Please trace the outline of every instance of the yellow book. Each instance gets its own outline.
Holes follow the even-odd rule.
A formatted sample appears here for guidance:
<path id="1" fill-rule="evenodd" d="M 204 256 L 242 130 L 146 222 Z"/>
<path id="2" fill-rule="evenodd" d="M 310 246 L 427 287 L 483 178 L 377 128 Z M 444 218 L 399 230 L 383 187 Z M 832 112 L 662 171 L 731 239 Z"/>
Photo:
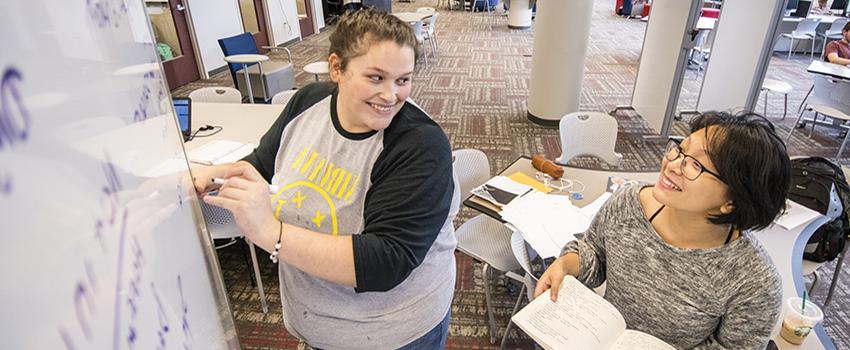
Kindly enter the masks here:
<path id="1" fill-rule="evenodd" d="M 519 172 L 515 172 L 507 177 L 519 183 L 530 186 L 535 189 L 539 191 L 547 194 L 553 190 L 547 187 L 541 182 L 523 173 Z"/>

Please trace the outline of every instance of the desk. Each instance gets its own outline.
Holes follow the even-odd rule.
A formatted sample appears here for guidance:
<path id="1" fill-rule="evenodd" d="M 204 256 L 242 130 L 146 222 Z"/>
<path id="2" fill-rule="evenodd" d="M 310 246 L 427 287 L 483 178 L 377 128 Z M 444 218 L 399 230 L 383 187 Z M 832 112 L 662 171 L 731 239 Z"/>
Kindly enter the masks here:
<path id="1" fill-rule="evenodd" d="M 243 68 L 242 69 L 244 73 L 250 103 L 253 104 L 254 102 L 252 86 L 249 76 L 248 69 L 249 64 L 257 63 L 259 70 L 259 79 L 264 79 L 261 62 L 269 60 L 269 57 L 265 55 L 253 54 L 240 54 L 238 55 L 232 55 L 224 57 L 224 60 L 229 63 L 241 64 Z M 268 93 L 264 91 L 264 96 L 268 96 Z M 262 84 L 264 90 L 266 84 Z"/>
<path id="2" fill-rule="evenodd" d="M 215 140 L 230 140 L 245 143 L 258 144 L 261 137 L 270 127 L 284 109 L 285 105 L 257 104 L 253 105 L 247 104 L 221 103 L 192 103 L 192 109 L 193 125 L 197 127 L 209 124 L 213 125 L 222 126 L 222 130 L 218 133 L 209 137 L 197 138 L 185 143 L 185 147 L 188 151 Z"/>
<path id="3" fill-rule="evenodd" d="M 850 67 L 845 66 L 837 64 L 825 62 L 824 61 L 814 60 L 807 68 L 807 72 L 817 74 L 825 75 L 831 77 L 850 81 Z"/>
<path id="4" fill-rule="evenodd" d="M 789 231 L 778 225 L 773 225 L 763 231 L 758 232 L 754 235 L 764 247 L 776 266 L 782 279 L 783 301 L 792 296 L 801 296 L 805 287 L 803 282 L 802 269 L 802 253 L 806 243 L 815 230 L 828 220 L 825 216 L 819 216 Z M 651 183 L 656 183 L 658 176 L 658 172 L 624 172 L 561 167 L 565 170 L 564 178 L 581 181 L 586 187 L 582 193 L 584 199 L 572 203 L 580 207 L 590 203 L 605 191 L 609 176 L 614 176 Z M 774 330 L 773 337 L 780 349 L 835 349 L 820 323 L 815 329 L 815 334 L 808 336 L 804 344 L 797 346 L 787 343 L 778 335 L 781 324 L 781 319 Z M 507 176 L 516 172 L 521 172 L 533 177 L 536 171 L 531 165 L 530 157 L 521 157 L 498 174 Z M 472 196 L 466 199 L 463 204 L 501 221 L 497 208 L 476 197 Z"/>

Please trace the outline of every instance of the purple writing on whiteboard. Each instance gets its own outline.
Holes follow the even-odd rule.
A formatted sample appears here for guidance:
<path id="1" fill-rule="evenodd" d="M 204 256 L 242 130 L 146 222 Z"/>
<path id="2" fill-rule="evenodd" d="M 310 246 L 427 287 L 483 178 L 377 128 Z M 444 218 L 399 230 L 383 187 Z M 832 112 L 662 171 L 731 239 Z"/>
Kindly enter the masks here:
<path id="1" fill-rule="evenodd" d="M 182 279 L 179 273 L 177 277 L 178 281 L 178 288 L 181 301 L 182 315 L 182 327 L 184 335 L 184 339 L 183 346 L 185 350 L 192 350 L 193 341 L 191 332 L 188 320 L 188 304 L 184 296 L 182 285 Z"/>
<path id="2" fill-rule="evenodd" d="M 26 141 L 29 136 L 31 124 L 30 116 L 28 111 L 23 104 L 23 98 L 18 86 L 22 80 L 22 75 L 20 71 L 15 68 L 6 68 L 0 80 L 0 150 L 8 146 L 10 147 Z"/>
<path id="3" fill-rule="evenodd" d="M 128 8 L 125 1 L 107 0 L 87 0 L 86 3 L 87 10 L 90 18 L 98 27 L 103 28 L 111 26 L 118 29 L 128 11 Z"/>

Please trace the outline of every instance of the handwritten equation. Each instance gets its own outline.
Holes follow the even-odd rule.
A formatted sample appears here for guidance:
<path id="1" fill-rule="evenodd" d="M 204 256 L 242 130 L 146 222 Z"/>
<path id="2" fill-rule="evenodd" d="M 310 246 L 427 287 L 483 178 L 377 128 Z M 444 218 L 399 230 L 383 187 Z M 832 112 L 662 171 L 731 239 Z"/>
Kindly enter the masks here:
<path id="1" fill-rule="evenodd" d="M 90 348 L 94 344 L 100 344 L 107 335 L 111 338 L 110 344 L 112 349 L 137 349 L 143 338 L 147 339 L 146 344 L 153 342 L 158 350 L 167 348 L 171 321 L 161 294 L 153 282 L 145 282 L 144 277 L 148 263 L 146 254 L 138 238 L 129 232 L 128 223 L 131 214 L 130 205 L 122 199 L 123 185 L 115 166 L 106 154 L 101 170 L 105 181 L 100 191 L 100 211 L 94 222 L 92 237 L 99 243 L 99 253 L 84 257 L 81 274 L 70 293 L 74 316 L 70 321 L 58 326 L 58 334 L 67 350 Z M 189 323 L 189 307 L 183 294 L 182 277 L 176 274 L 181 313 L 180 320 L 183 331 L 183 342 L 179 345 L 185 349 L 191 349 L 193 344 Z M 104 285 L 111 279 L 98 275 L 96 267 L 98 262 L 102 264 L 106 260 L 116 260 L 114 289 Z M 104 334 L 104 318 L 111 319 L 111 335 Z M 110 309 L 101 300 L 114 300 L 111 317 L 105 313 Z M 156 308 L 141 307 L 145 299 L 154 301 Z M 144 321 L 145 317 L 150 318 L 152 311 L 155 315 L 156 325 Z M 171 317 L 177 321 L 177 315 Z"/>
<path id="2" fill-rule="evenodd" d="M 20 85 L 23 79 L 20 70 L 14 67 L 8 67 L 3 70 L 2 78 L 0 78 L 0 151 L 5 151 L 11 148 L 26 142 L 30 135 L 31 123 L 30 113 L 24 105 L 20 89 Z M 0 196 L 8 195 L 12 193 L 13 185 L 12 175 L 8 169 L 0 168 Z"/>
<path id="3" fill-rule="evenodd" d="M 142 89 L 137 102 L 136 107 L 133 113 L 133 121 L 138 122 L 146 120 L 150 117 L 158 115 L 162 113 L 161 107 L 158 101 L 163 101 L 166 96 L 161 84 L 161 79 L 158 73 L 152 72 L 146 72 L 143 76 L 143 80 Z"/>

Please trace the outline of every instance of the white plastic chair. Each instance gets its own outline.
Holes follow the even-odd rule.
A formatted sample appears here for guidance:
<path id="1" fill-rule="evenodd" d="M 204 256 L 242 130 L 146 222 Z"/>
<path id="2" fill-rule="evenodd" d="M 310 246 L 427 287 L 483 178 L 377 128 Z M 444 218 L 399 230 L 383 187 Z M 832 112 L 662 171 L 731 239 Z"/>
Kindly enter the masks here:
<path id="1" fill-rule="evenodd" d="M 562 150 L 561 156 L 556 159 L 556 163 L 565 165 L 575 156 L 587 155 L 598 157 L 613 166 L 618 166 L 622 159 L 622 154 L 616 153 L 615 149 L 618 127 L 616 119 L 608 114 L 596 112 L 574 112 L 566 115 L 560 121 L 559 126 Z"/>
<path id="2" fill-rule="evenodd" d="M 424 46 L 423 23 L 423 21 L 419 21 L 411 23 L 412 30 L 413 29 L 416 40 L 419 45 Z M 424 60 L 426 67 L 428 63 L 427 55 L 428 56 L 426 51 L 423 46 L 422 55 Z"/>
<path id="3" fill-rule="evenodd" d="M 842 29 L 850 19 L 846 18 L 837 18 L 831 25 L 824 33 L 816 33 L 817 37 L 823 38 L 822 51 L 821 57 L 823 58 L 825 53 L 825 47 L 829 39 L 833 39 L 838 40 L 842 39 Z"/>
<path id="4" fill-rule="evenodd" d="M 485 300 L 489 323 L 490 344 L 496 344 L 496 332 L 495 317 L 492 310 L 490 282 L 490 270 L 495 269 L 499 271 L 506 272 L 522 268 L 511 250 L 511 237 L 512 233 L 505 225 L 483 214 L 481 214 L 460 225 L 456 231 L 458 243 L 457 249 L 472 258 L 483 263 L 482 274 L 484 283 Z M 453 165 L 464 199 L 469 193 L 469 189 L 476 187 L 487 181 L 490 177 L 489 163 L 485 154 L 478 150 L 465 149 L 453 151 L 454 160 Z"/>
<path id="5" fill-rule="evenodd" d="M 702 36 L 697 40 L 698 44 L 693 48 L 694 52 L 698 53 L 699 57 L 696 61 L 699 70 L 701 71 L 703 68 L 704 61 L 709 58 L 711 53 L 711 49 L 716 33 L 715 28 L 710 30 L 705 30 L 698 33 Z M 716 21 L 715 24 L 716 27 Z"/>
<path id="6" fill-rule="evenodd" d="M 286 90 L 274 95 L 271 101 L 271 104 L 275 104 L 286 105 L 289 101 L 294 95 L 297 91 L 298 90 Z"/>
<path id="7" fill-rule="evenodd" d="M 242 95 L 239 90 L 229 87 L 205 87 L 193 91 L 189 94 L 189 98 L 194 102 L 223 103 L 242 103 Z"/>
<path id="8" fill-rule="evenodd" d="M 201 202 L 201 206 L 202 210 L 209 234 L 212 239 L 244 238 L 244 235 L 240 232 L 236 226 L 232 214 L 226 209 Z M 246 239 L 245 239 L 250 251 L 251 259 L 256 281 L 256 286 L 258 291 L 262 309 L 264 313 L 268 313 L 268 308 L 254 244 Z M 217 250 L 231 245 L 233 241 L 220 246 L 216 246 Z"/>
<path id="9" fill-rule="evenodd" d="M 798 24 L 795 30 L 790 33 L 784 33 L 779 36 L 790 39 L 788 58 L 790 59 L 794 48 L 794 40 L 812 40 L 811 49 L 811 57 L 813 58 L 814 47 L 816 39 L 816 30 L 821 20 L 820 18 L 803 18 Z"/>
<path id="10" fill-rule="evenodd" d="M 765 78 L 763 82 L 761 90 L 764 92 L 764 116 L 767 117 L 768 95 L 770 91 L 780 93 L 784 95 L 784 111 L 782 119 L 783 121 L 787 115 L 788 99 L 788 95 L 792 92 L 793 88 L 790 84 L 784 81 L 777 80 Z"/>
<path id="11" fill-rule="evenodd" d="M 846 99 L 846 96 L 850 96 L 850 82 L 830 78 L 820 75 L 815 75 L 812 91 L 805 101 L 807 108 L 802 108 L 794 125 L 799 125 L 804 113 L 808 110 L 814 112 L 814 117 L 812 122 L 812 126 L 809 136 L 811 136 L 816 125 L 818 116 L 822 115 L 829 118 L 842 120 L 843 122 L 850 121 L 850 99 Z M 836 156 L 836 160 L 839 158 L 846 145 L 848 138 L 850 138 L 850 132 L 848 132 L 843 141 Z M 793 126 L 786 138 L 786 145 L 795 128 Z"/>
<path id="12" fill-rule="evenodd" d="M 438 48 L 435 31 L 437 18 L 440 14 L 434 11 L 428 21 L 427 25 L 424 25 L 424 34 L 423 39 L 428 41 L 431 47 L 432 54 L 436 59 Z M 424 8 L 421 8 L 416 10 L 418 11 Z"/>

